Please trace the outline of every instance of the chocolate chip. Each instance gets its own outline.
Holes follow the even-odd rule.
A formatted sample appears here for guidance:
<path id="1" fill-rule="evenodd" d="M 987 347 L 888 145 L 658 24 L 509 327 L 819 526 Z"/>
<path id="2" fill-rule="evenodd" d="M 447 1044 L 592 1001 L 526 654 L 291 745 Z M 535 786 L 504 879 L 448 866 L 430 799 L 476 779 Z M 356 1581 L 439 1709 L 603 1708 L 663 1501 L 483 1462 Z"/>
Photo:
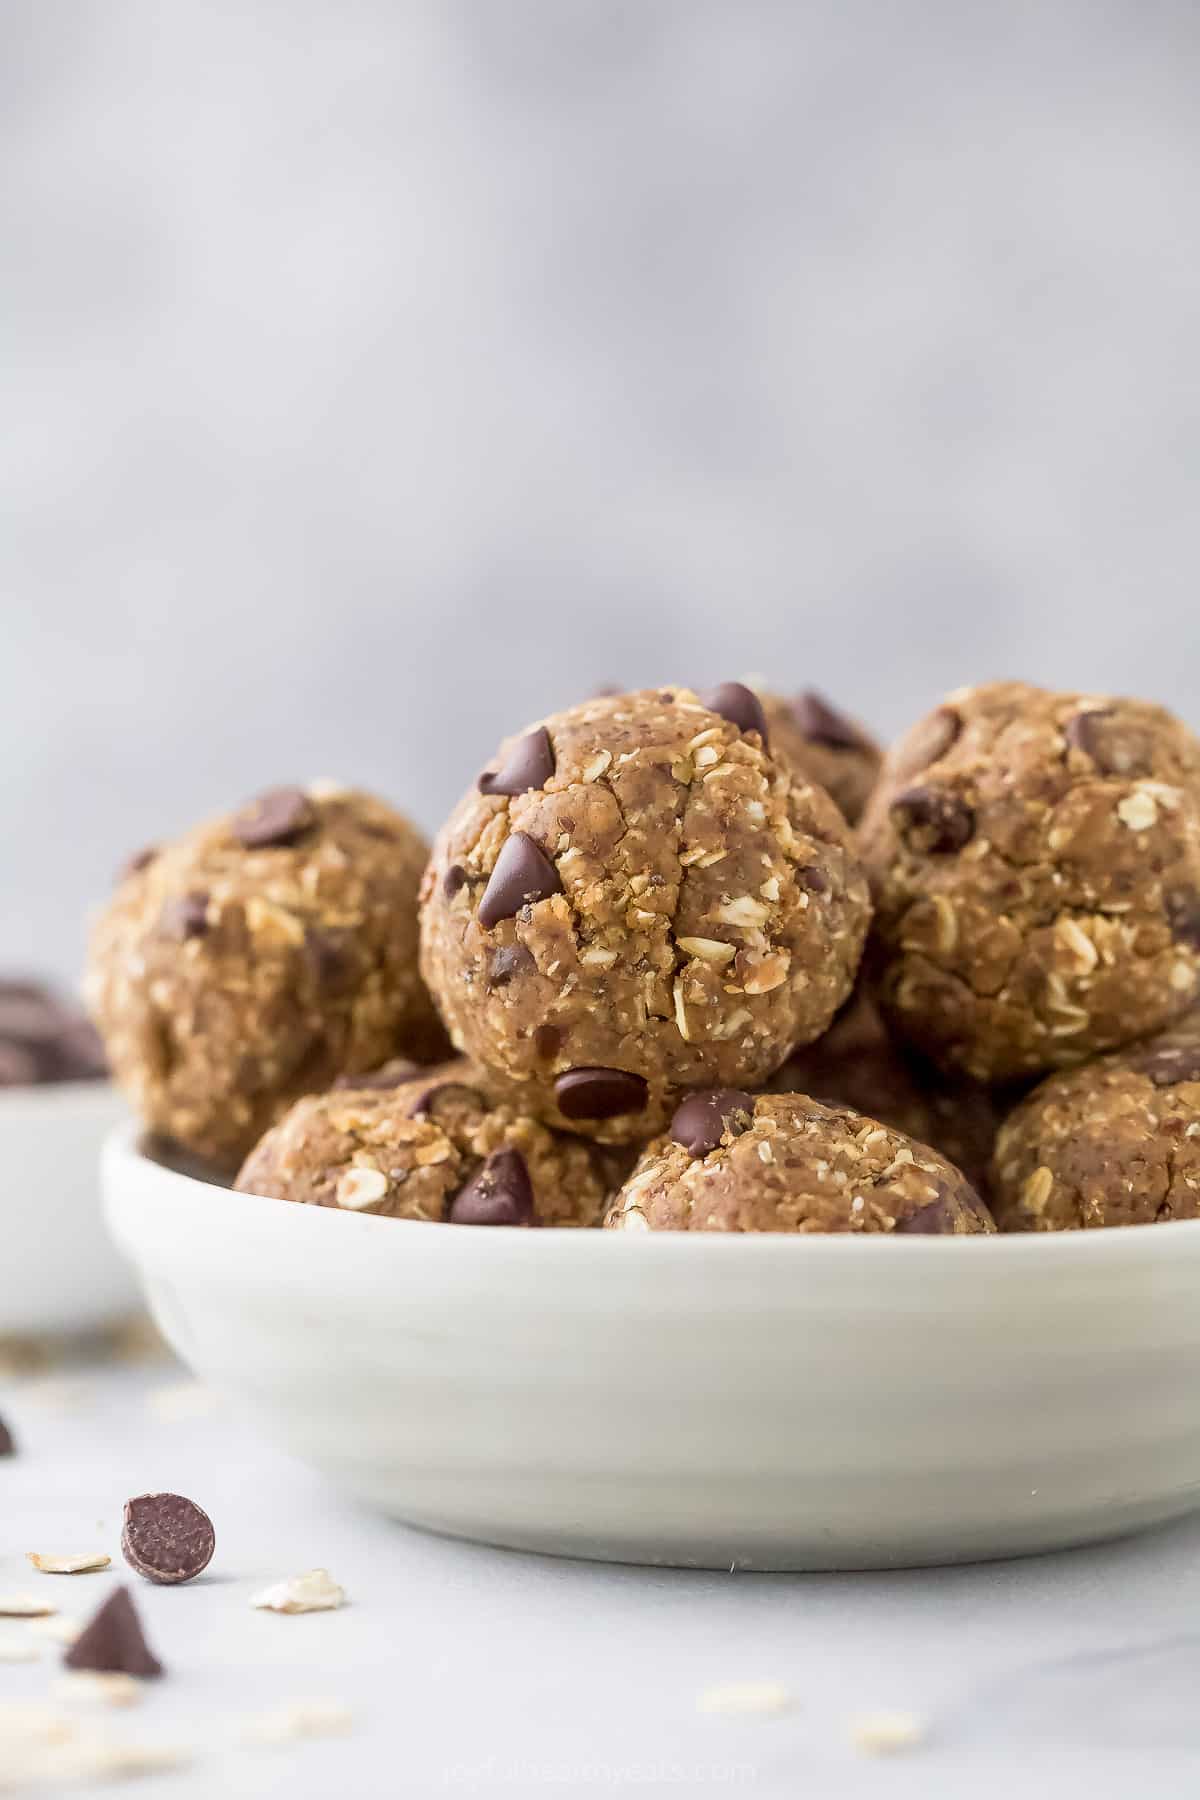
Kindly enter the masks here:
<path id="1" fill-rule="evenodd" d="M 467 1105 L 482 1108 L 486 1106 L 484 1098 L 477 1090 L 464 1083 L 452 1080 L 443 1080 L 434 1082 L 415 1097 L 408 1109 L 410 1118 L 437 1117 L 439 1103 L 452 1096 L 456 1096 Z"/>
<path id="2" fill-rule="evenodd" d="M 480 925 L 487 930 L 502 920 L 516 915 L 524 905 L 534 903 L 562 891 L 556 868 L 535 841 L 525 833 L 517 832 L 509 836 L 501 850 L 479 905 L 477 915 Z"/>
<path id="3" fill-rule="evenodd" d="M 941 759 L 956 742 L 962 731 L 962 718 L 954 709 L 942 705 L 910 729 L 891 754 L 893 779 L 905 780 Z"/>
<path id="4" fill-rule="evenodd" d="M 1175 1046 L 1165 1045 L 1147 1053 L 1133 1064 L 1137 1071 L 1145 1075 L 1157 1086 L 1168 1086 L 1176 1083 L 1200 1080 L 1200 1046 Z"/>
<path id="5" fill-rule="evenodd" d="M 1068 744 L 1086 755 L 1103 769 L 1104 745 L 1100 722 L 1112 718 L 1111 711 L 1103 708 L 1075 714 L 1064 727 L 1064 736 Z"/>
<path id="6" fill-rule="evenodd" d="M 700 695 L 701 704 L 736 726 L 742 732 L 758 732 L 764 748 L 768 747 L 768 735 L 766 721 L 762 706 L 757 696 L 750 688 L 739 682 L 728 682 L 719 685 Z"/>
<path id="7" fill-rule="evenodd" d="M 454 1224 L 523 1226 L 532 1223 L 534 1214 L 533 1190 L 525 1160 L 517 1150 L 508 1147 L 489 1156 L 481 1168 L 455 1197 L 450 1206 L 448 1220 Z"/>
<path id="8" fill-rule="evenodd" d="M 894 1235 L 929 1235 L 952 1234 L 956 1217 L 965 1210 L 985 1224 L 991 1224 L 991 1216 L 981 1199 L 971 1190 L 966 1188 L 959 1190 L 957 1199 L 942 1182 L 936 1181 L 938 1196 L 934 1201 L 904 1217 L 896 1219 Z"/>
<path id="9" fill-rule="evenodd" d="M 542 1024 L 535 1028 L 533 1035 L 534 1046 L 538 1056 L 543 1060 L 550 1060 L 557 1055 L 567 1035 L 562 1028 L 552 1024 Z"/>
<path id="10" fill-rule="evenodd" d="M 826 872 L 816 865 L 802 865 L 797 867 L 796 874 L 798 881 L 809 891 L 819 894 L 828 893 L 832 887 Z"/>
<path id="11" fill-rule="evenodd" d="M 40 1078 L 38 1061 L 31 1051 L 20 1045 L 0 1042 L 0 1088 L 36 1085 Z"/>
<path id="12" fill-rule="evenodd" d="M 302 789 L 295 787 L 282 787 L 265 792 L 234 818 L 232 830 L 245 848 L 277 847 L 291 845 L 318 822 L 318 814 L 312 802 Z"/>
<path id="13" fill-rule="evenodd" d="M 489 959 L 486 977 L 486 986 L 489 991 L 506 986 L 517 975 L 536 968 L 535 959 L 523 945 L 515 944 L 500 948 L 492 952 Z"/>
<path id="14" fill-rule="evenodd" d="M 670 1136 L 694 1158 L 701 1158 L 719 1146 L 726 1130 L 734 1137 L 748 1129 L 754 1114 L 754 1099 L 743 1091 L 730 1088 L 717 1088 L 691 1094 L 675 1111 L 670 1128 Z"/>
<path id="15" fill-rule="evenodd" d="M 156 846 L 150 846 L 142 849 L 132 855 L 122 864 L 117 873 L 116 881 L 120 883 L 146 868 L 157 856 L 158 850 Z"/>
<path id="16" fill-rule="evenodd" d="M 519 739 L 498 771 L 485 771 L 478 780 L 479 791 L 485 795 L 517 796 L 531 789 L 543 789 L 556 771 L 555 755 L 546 727 L 539 727 Z"/>
<path id="17" fill-rule="evenodd" d="M 121 1547 L 125 1560 L 136 1573 L 157 1584 L 176 1585 L 193 1579 L 207 1567 L 215 1549 L 215 1535 L 210 1518 L 198 1505 L 181 1495 L 169 1493 L 149 1493 L 132 1498 L 125 1503 Z"/>
<path id="18" fill-rule="evenodd" d="M 556 1100 L 562 1115 L 573 1120 L 603 1120 L 645 1110 L 648 1091 L 646 1081 L 640 1076 L 623 1070 L 601 1067 L 581 1067 L 569 1070 L 558 1076 L 555 1083 Z"/>
<path id="19" fill-rule="evenodd" d="M 332 1085 L 334 1091 L 380 1091 L 392 1089 L 419 1076 L 421 1066 L 404 1058 L 395 1058 L 375 1069 L 364 1073 L 343 1073 L 336 1078 Z"/>
<path id="20" fill-rule="evenodd" d="M 0 1418 L 0 1457 L 9 1457 L 15 1455 L 15 1445 L 10 1430 L 4 1421 Z"/>
<path id="21" fill-rule="evenodd" d="M 1068 745 L 1086 755 L 1102 774 L 1125 776 L 1150 775 L 1153 771 L 1153 749 L 1145 727 L 1127 716 L 1123 717 L 1110 708 L 1097 708 L 1074 715 L 1066 724 L 1063 734 Z"/>
<path id="22" fill-rule="evenodd" d="M 448 899 L 453 899 L 467 882 L 468 878 L 466 869 L 461 864 L 452 864 L 447 869 L 443 878 L 442 889 L 444 896 Z"/>
<path id="23" fill-rule="evenodd" d="M 111 1593 L 64 1655 L 64 1664 L 71 1669 L 126 1673 L 140 1677 L 157 1677 L 163 1673 L 162 1665 L 149 1649 L 129 1589 L 122 1584 Z"/>
<path id="24" fill-rule="evenodd" d="M 1165 898 L 1165 909 L 1168 922 L 1173 938 L 1178 942 L 1200 949 L 1200 893 L 1193 889 L 1181 889 L 1168 894 Z"/>
<path id="25" fill-rule="evenodd" d="M 944 788 L 918 786 L 904 790 L 892 801 L 890 811 L 898 833 L 916 848 L 929 853 L 942 854 L 961 850 L 972 838 L 975 827 L 974 812 L 958 795 Z"/>
<path id="26" fill-rule="evenodd" d="M 810 741 L 835 748 L 871 748 L 870 741 L 856 724 L 838 712 L 816 690 L 806 690 L 795 697 L 792 703 L 792 713 L 801 731 Z"/>
<path id="27" fill-rule="evenodd" d="M 182 941 L 204 935 L 210 929 L 207 914 L 209 896 L 206 892 L 195 891 L 166 900 L 160 914 L 159 927 L 164 935 Z"/>
<path id="28" fill-rule="evenodd" d="M 347 984 L 353 972 L 353 965 L 347 935 L 311 926 L 305 930 L 304 955 L 317 986 L 326 993 L 334 993 Z"/>

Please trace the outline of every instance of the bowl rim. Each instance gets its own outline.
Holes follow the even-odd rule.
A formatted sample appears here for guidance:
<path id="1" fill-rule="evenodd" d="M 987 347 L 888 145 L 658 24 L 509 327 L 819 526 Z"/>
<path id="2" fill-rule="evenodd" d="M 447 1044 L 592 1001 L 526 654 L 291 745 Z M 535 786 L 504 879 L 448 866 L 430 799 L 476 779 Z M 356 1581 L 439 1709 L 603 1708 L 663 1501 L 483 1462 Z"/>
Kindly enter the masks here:
<path id="1" fill-rule="evenodd" d="M 1172 1261 L 1188 1242 L 1200 1254 L 1200 1220 L 1176 1220 L 1103 1229 L 988 1235 L 663 1231 L 630 1232 L 546 1226 L 533 1233 L 522 1227 L 502 1226 L 465 1234 L 476 1247 L 480 1238 L 509 1246 L 526 1245 L 537 1255 L 589 1260 L 598 1255 L 624 1255 L 655 1259 L 764 1260 L 774 1265 L 787 1258 L 817 1261 L 904 1256 L 926 1268 L 960 1257 L 974 1258 L 975 1270 L 1057 1267 L 1064 1276 L 1117 1262 Z M 121 1205 L 116 1193 L 130 1180 L 152 1181 L 183 1204 L 201 1205 L 206 1213 L 243 1214 L 247 1224 L 275 1231 L 288 1219 L 287 1234 L 331 1232 L 349 1246 L 355 1233 L 376 1233 L 378 1251 L 385 1242 L 413 1247 L 412 1232 L 418 1232 L 422 1254 L 455 1254 L 464 1248 L 464 1233 L 435 1221 L 400 1220 L 326 1207 L 296 1205 L 273 1197 L 246 1193 L 172 1169 L 145 1153 L 145 1128 L 134 1118 L 115 1124 L 105 1138 L 100 1158 L 107 1206 Z M 625 1250 L 594 1248 L 600 1243 L 625 1246 Z"/>

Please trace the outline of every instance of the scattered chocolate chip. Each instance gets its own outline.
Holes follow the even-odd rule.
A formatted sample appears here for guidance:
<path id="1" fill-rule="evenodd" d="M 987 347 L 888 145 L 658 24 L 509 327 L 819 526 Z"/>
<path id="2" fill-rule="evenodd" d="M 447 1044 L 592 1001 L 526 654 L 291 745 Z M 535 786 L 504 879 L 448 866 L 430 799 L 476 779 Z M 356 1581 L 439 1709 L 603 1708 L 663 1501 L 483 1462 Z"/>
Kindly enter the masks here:
<path id="1" fill-rule="evenodd" d="M 893 779 L 906 780 L 941 759 L 956 742 L 962 731 L 962 718 L 954 709 L 943 705 L 916 723 L 895 748 L 891 758 Z"/>
<path id="2" fill-rule="evenodd" d="M 421 1066 L 404 1058 L 395 1058 L 375 1069 L 364 1073 L 343 1073 L 336 1078 L 332 1085 L 335 1091 L 386 1090 L 394 1088 L 419 1076 Z"/>
<path id="3" fill-rule="evenodd" d="M 534 1213 L 533 1190 L 525 1160 L 517 1150 L 509 1148 L 494 1152 L 453 1200 L 448 1213 L 448 1222 L 466 1225 L 498 1225 L 519 1226 L 532 1224 Z"/>
<path id="4" fill-rule="evenodd" d="M 246 848 L 280 847 L 292 844 L 317 823 L 318 813 L 307 794 L 298 787 L 282 787 L 265 792 L 234 818 L 232 830 L 239 841 Z"/>
<path id="5" fill-rule="evenodd" d="M 791 710 L 800 730 L 810 741 L 834 748 L 870 749 L 870 741 L 855 723 L 837 711 L 816 690 L 807 690 L 794 697 Z"/>
<path id="6" fill-rule="evenodd" d="M 569 1070 L 558 1076 L 555 1083 L 556 1100 L 562 1115 L 573 1120 L 603 1120 L 645 1110 L 648 1091 L 646 1081 L 639 1075 L 622 1070 L 600 1067 L 581 1067 Z"/>
<path id="7" fill-rule="evenodd" d="M 829 879 L 825 871 L 816 865 L 802 865 L 797 867 L 796 874 L 798 880 L 808 891 L 819 894 L 829 893 L 831 886 Z"/>
<path id="8" fill-rule="evenodd" d="M 148 846 L 130 856 L 118 870 L 116 880 L 118 884 L 143 870 L 154 860 L 158 853 L 157 846 Z"/>
<path id="9" fill-rule="evenodd" d="M 540 1059 L 548 1061 L 558 1054 L 566 1037 L 565 1030 L 553 1024 L 542 1024 L 535 1028 L 533 1035 L 534 1047 Z"/>
<path id="10" fill-rule="evenodd" d="M 739 682 L 726 682 L 718 685 L 699 696 L 702 705 L 732 723 L 742 732 L 758 732 L 764 748 L 768 747 L 768 735 L 766 721 L 762 706 L 757 696 L 750 688 Z"/>
<path id="11" fill-rule="evenodd" d="M 452 1080 L 442 1080 L 434 1082 L 415 1097 L 408 1109 L 410 1118 L 436 1117 L 440 1105 L 452 1096 L 456 1096 L 466 1105 L 482 1108 L 486 1106 L 485 1098 L 475 1089 L 464 1083 Z"/>
<path id="12" fill-rule="evenodd" d="M 466 884 L 468 879 L 467 872 L 461 864 L 452 864 L 446 870 L 442 883 L 442 890 L 445 897 L 451 900 Z"/>
<path id="13" fill-rule="evenodd" d="M 501 850 L 479 905 L 477 915 L 480 925 L 489 930 L 503 919 L 515 916 L 523 906 L 542 900 L 562 891 L 558 873 L 553 863 L 532 838 L 519 831 L 509 836 Z"/>
<path id="14" fill-rule="evenodd" d="M 195 891 L 166 900 L 160 913 L 159 926 L 164 935 L 182 941 L 203 935 L 210 929 L 207 914 L 209 896 L 206 892 Z"/>
<path id="15" fill-rule="evenodd" d="M 1173 938 L 1178 942 L 1200 949 L 1200 894 L 1192 888 L 1172 891 L 1165 897 L 1165 909 L 1168 922 Z"/>
<path id="16" fill-rule="evenodd" d="M 129 1589 L 123 1585 L 116 1588 L 93 1616 L 81 1634 L 67 1650 L 63 1660 L 66 1667 L 101 1672 L 119 1672 L 141 1677 L 157 1677 L 163 1673 L 162 1665 L 149 1649 Z"/>
<path id="17" fill-rule="evenodd" d="M 694 1158 L 701 1158 L 719 1146 L 726 1130 L 734 1137 L 749 1129 L 754 1113 L 754 1100 L 748 1093 L 730 1088 L 717 1088 L 691 1094 L 675 1111 L 670 1128 L 670 1136 Z"/>
<path id="18" fill-rule="evenodd" d="M 127 1564 L 137 1573 L 156 1584 L 176 1585 L 193 1579 L 207 1567 L 215 1549 L 215 1535 L 209 1515 L 187 1497 L 170 1493 L 149 1493 L 132 1498 L 125 1503 L 121 1548 Z"/>
<path id="19" fill-rule="evenodd" d="M 532 954 L 522 945 L 515 944 L 497 949 L 491 953 L 486 974 L 486 986 L 489 991 L 506 986 L 517 975 L 537 968 Z"/>
<path id="20" fill-rule="evenodd" d="M 1157 1086 L 1168 1086 L 1176 1083 L 1200 1080 L 1200 1045 L 1192 1046 L 1163 1046 L 1149 1052 L 1134 1064 L 1135 1068 L 1150 1079 Z"/>
<path id="21" fill-rule="evenodd" d="M 546 727 L 539 727 L 519 739 L 498 771 L 485 771 L 478 780 L 479 792 L 491 796 L 517 796 L 532 789 L 542 790 L 554 774 L 556 765 L 554 752 Z"/>
<path id="22" fill-rule="evenodd" d="M 971 840 L 975 827 L 974 811 L 956 794 L 942 787 L 917 786 L 904 790 L 892 801 L 890 811 L 898 832 L 917 848 L 929 853 L 942 854 L 959 851 Z"/>
<path id="23" fill-rule="evenodd" d="M 15 1454 L 15 1444 L 10 1430 L 4 1421 L 0 1418 L 0 1457 L 8 1457 Z"/>

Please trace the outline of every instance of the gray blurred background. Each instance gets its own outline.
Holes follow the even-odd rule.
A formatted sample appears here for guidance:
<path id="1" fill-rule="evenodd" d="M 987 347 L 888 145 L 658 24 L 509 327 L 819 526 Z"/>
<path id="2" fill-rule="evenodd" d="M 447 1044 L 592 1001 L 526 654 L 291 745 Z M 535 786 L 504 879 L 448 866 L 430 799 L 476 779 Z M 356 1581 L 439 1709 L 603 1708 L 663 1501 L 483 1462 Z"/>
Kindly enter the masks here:
<path id="1" fill-rule="evenodd" d="M 1152 694 L 1193 717 L 1200 541 L 1200 121 L 1196 6 L 1128 0 L 974 6 L 960 0 L 789 4 L 760 0 L 253 0 L 12 0 L 0 9 L 0 834 L 0 964 L 76 970 L 83 918 L 124 853 L 273 782 L 324 774 L 374 785 L 432 828 L 503 731 L 601 684 L 768 673 L 780 686 L 814 684 L 890 733 L 952 684 L 999 674 Z"/>

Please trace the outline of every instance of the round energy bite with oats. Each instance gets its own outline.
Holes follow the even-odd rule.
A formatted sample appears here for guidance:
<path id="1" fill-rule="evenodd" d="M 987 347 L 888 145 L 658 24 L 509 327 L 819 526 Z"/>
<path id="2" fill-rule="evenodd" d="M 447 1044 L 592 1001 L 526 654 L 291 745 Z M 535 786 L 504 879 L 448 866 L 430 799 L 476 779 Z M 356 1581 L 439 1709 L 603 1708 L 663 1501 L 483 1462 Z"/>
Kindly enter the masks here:
<path id="1" fill-rule="evenodd" d="M 874 962 L 880 1000 L 891 1027 L 944 1067 L 984 1081 L 1002 1081 L 1076 1063 L 1166 1026 L 1192 1006 L 1200 986 L 1200 742 L 1166 710 L 1142 701 L 1050 692 L 1017 681 L 956 691 L 890 752 L 859 832 L 876 902 Z"/>
<path id="2" fill-rule="evenodd" d="M 879 775 L 883 757 L 881 747 L 858 723 L 833 707 L 823 696 L 811 688 L 788 698 L 756 687 L 766 720 L 771 744 L 776 754 L 788 758 L 805 779 L 825 788 L 849 823 L 858 823 Z"/>
<path id="3" fill-rule="evenodd" d="M 1048 1076 L 1013 1112 L 997 1136 L 991 1176 L 997 1223 L 1004 1232 L 1077 1230 L 1200 1218 L 1200 1016 L 1194 1014 L 1161 1034 L 1077 1069 Z"/>
<path id="4" fill-rule="evenodd" d="M 598 1223 L 611 1186 L 603 1153 L 580 1138 L 555 1133 L 510 1106 L 492 1104 L 483 1093 L 478 1071 L 462 1059 L 391 1087 L 351 1086 L 300 1100 L 251 1152 L 234 1184 L 241 1191 L 302 1203 L 405 1219 L 481 1225 L 591 1226 Z"/>
<path id="5" fill-rule="evenodd" d="M 722 1088 L 692 1095 L 677 1108 L 668 1134 L 651 1143 L 610 1207 L 604 1224 L 614 1230 L 980 1235 L 995 1229 L 985 1205 L 962 1173 L 934 1151 L 875 1120 L 843 1108 L 831 1108 L 802 1095 L 756 1095 Z"/>
<path id="6" fill-rule="evenodd" d="M 179 841 L 142 856 L 124 874 L 92 933 L 86 994 L 116 1077 L 149 1127 L 220 1167 L 235 1167 L 259 1136 L 299 1094 L 324 1087 L 342 1072 L 370 1069 L 397 1051 L 425 1061 L 444 1053 L 445 1038 L 417 968 L 417 893 L 427 846 L 409 821 L 372 795 L 321 785 L 270 791 L 241 811 L 203 825 Z"/>
<path id="7" fill-rule="evenodd" d="M 703 697 L 679 687 L 593 698 L 508 741 L 438 836 L 422 891 L 422 967 L 457 1047 L 486 1069 L 491 1089 L 552 1124 L 612 1142 L 643 1140 L 668 1117 L 678 1090 L 712 1082 L 758 1085 L 795 1045 L 821 1033 L 852 986 L 870 913 L 867 892 L 844 822 L 828 796 L 771 753 L 761 707 L 749 688 L 729 682 Z"/>

